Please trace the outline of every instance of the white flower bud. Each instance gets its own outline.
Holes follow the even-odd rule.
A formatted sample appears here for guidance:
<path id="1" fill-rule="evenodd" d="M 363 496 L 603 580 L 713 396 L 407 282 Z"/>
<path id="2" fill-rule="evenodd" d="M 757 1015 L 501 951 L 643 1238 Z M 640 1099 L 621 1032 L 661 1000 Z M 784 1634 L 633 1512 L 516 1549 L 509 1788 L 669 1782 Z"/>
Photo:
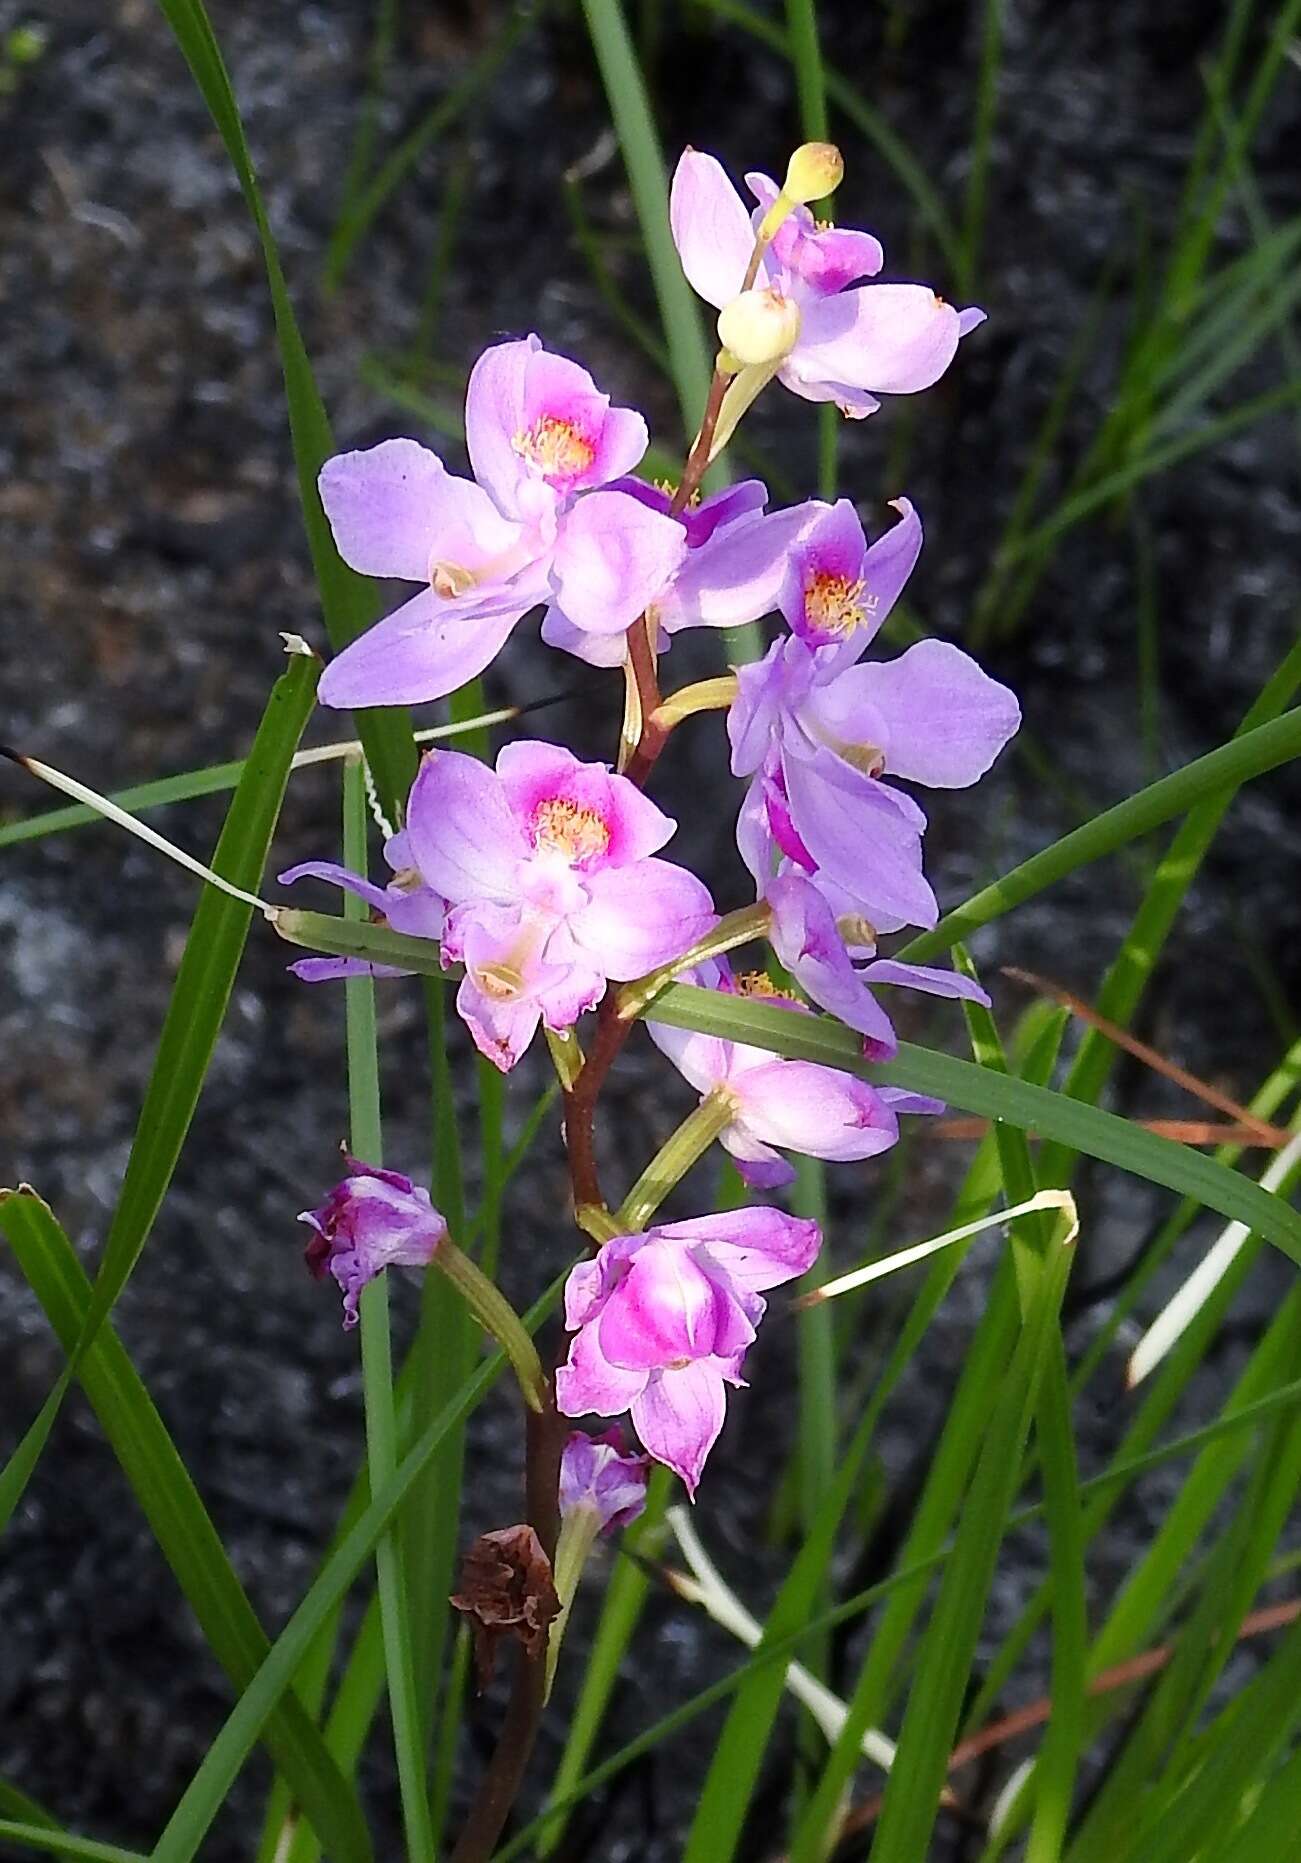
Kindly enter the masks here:
<path id="1" fill-rule="evenodd" d="M 775 363 L 790 353 L 798 339 L 800 331 L 800 310 L 794 301 L 771 287 L 744 291 L 720 312 L 717 325 L 719 338 L 725 349 L 739 364 L 747 366 Z"/>

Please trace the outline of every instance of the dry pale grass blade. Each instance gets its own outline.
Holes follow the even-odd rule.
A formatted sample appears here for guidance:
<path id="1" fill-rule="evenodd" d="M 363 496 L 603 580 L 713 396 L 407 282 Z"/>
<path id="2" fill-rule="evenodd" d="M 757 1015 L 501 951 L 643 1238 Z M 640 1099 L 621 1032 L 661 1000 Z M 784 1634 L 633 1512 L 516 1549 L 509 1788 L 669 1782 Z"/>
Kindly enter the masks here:
<path id="1" fill-rule="evenodd" d="M 1140 1041 L 1120 1025 L 1101 1015 L 1087 1002 L 1062 986 L 1033 972 L 1013 967 L 1004 967 L 1003 974 L 1056 1001 L 1105 1037 L 1156 1072 L 1223 1114 L 1237 1125 L 1250 1128 L 1258 1134 L 1257 1143 L 1270 1146 L 1286 1145 L 1289 1135 L 1259 1118 L 1229 1095 L 1163 1056 L 1157 1049 Z"/>

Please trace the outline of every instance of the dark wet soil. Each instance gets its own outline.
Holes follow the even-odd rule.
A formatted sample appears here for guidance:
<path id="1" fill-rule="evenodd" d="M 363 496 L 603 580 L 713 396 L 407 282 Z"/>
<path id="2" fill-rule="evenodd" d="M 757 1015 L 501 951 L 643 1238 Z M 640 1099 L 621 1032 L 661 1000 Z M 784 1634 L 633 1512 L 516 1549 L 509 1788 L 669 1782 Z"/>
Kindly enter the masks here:
<path id="1" fill-rule="evenodd" d="M 230 757 L 246 746 L 279 663 L 282 628 L 323 640 L 301 535 L 261 260 L 227 161 L 159 15 L 143 0 L 62 0 L 49 10 L 0 1 L 0 29 L 37 22 L 49 43 L 0 104 L 0 539 L 0 735 L 107 787 Z M 597 297 L 563 211 L 562 176 L 585 162 L 584 202 L 633 305 L 652 313 L 628 195 L 580 21 L 559 7 L 518 46 L 475 113 L 420 161 L 330 300 L 319 286 L 363 89 L 370 7 L 278 4 L 213 8 L 322 388 L 343 444 L 423 429 L 365 375 L 417 344 L 448 182 L 467 192 L 437 310 L 436 360 L 460 375 L 492 334 L 534 328 L 675 435 L 673 396 Z M 843 485 L 867 508 L 906 487 L 926 514 L 929 544 L 911 593 L 926 625 L 960 638 L 1068 351 L 1110 265 L 1101 343 L 1070 406 L 1049 479 L 1059 487 L 1108 408 L 1120 343 L 1180 194 L 1224 8 L 1153 1 L 1118 9 L 1025 0 L 1010 6 L 979 295 L 991 316 L 941 390 L 844 433 Z M 283 948 L 255 934 L 176 1183 L 119 1312 L 121 1328 L 268 1628 L 279 1628 L 307 1585 L 361 1449 L 356 1346 L 302 1270 L 294 1219 L 329 1179 L 345 1120 L 339 997 L 287 979 Z M 1225 738 L 1294 636 L 1299 535 L 1297 428 L 1286 412 L 1149 484 L 1134 514 L 1094 522 L 1066 538 L 1016 637 L 985 657 L 1018 691 L 1054 778 L 1023 754 L 933 812 L 931 866 L 946 903 L 1062 832 L 1084 810 L 1116 799 Z M 86 1409 L 71 1402 L 7 1540 L 0 1575 L 0 1770 L 79 1830 L 150 1844 L 227 1711 L 230 1697 Z M 0 1179 L 38 1185 L 92 1263 L 110 1216 L 195 893 L 186 877 L 104 829 L 5 851 L 0 889 Z M 1244 1097 L 1278 1057 L 1298 1004 L 1297 785 L 1275 775 L 1242 797 L 1199 879 L 1142 1017 L 1147 1038 Z M 904 136 L 956 214 L 966 176 L 981 9 L 928 0 L 912 10 L 822 6 L 829 54 Z M 739 32 L 710 29 L 705 8 L 641 7 L 667 149 L 692 141 L 743 167 L 779 167 L 796 129 L 786 69 Z M 730 1423 L 696 1515 L 707 1543 L 761 1613 L 783 1558 L 765 1539 L 772 1491 L 794 1431 L 791 1340 L 774 1328 Z M 1092 992 L 1135 907 L 1142 875 L 1119 862 L 1084 874 L 977 941 L 1007 1026 L 1025 999 L 995 968 L 1015 961 Z M 571 1856 L 664 1863 L 679 1854 L 711 1723 L 631 1774 L 575 1824 Z M 921 1471 L 987 1286 L 993 1249 L 974 1255 L 886 1419 L 880 1461 L 904 1502 Z M 502 27 L 500 6 L 408 8 L 378 116 L 382 150 L 416 123 Z M 678 1607 L 654 1605 L 607 1730 L 621 1740 L 721 1671 L 736 1649 Z M 680 818 L 679 852 L 739 895 L 718 729 L 701 722 L 664 767 L 659 794 Z M 521 636 L 488 676 L 495 702 L 578 688 L 539 728 L 608 755 L 617 691 Z M 559 1147 L 550 1129 L 511 1194 L 506 1223 L 508 1289 L 528 1298 L 567 1257 Z M 428 1115 L 419 994 L 399 985 L 382 994 L 390 1161 L 420 1171 Z M 13 1443 L 56 1377 L 61 1357 L 26 1285 L 3 1263 L 4 1443 Z M 1116 1175 L 1086 1173 L 1085 1286 L 1126 1261 L 1165 1203 Z M 611 1093 L 610 1167 L 623 1172 L 668 1126 L 679 1101 L 647 1044 L 632 1049 Z M 840 212 L 877 230 L 900 276 L 917 250 L 914 211 L 877 156 L 841 123 L 850 169 Z M 466 1532 L 515 1517 L 515 1425 L 495 1402 L 475 1420 Z M 1298 211 L 1296 72 L 1288 70 L 1258 145 L 1256 179 L 1275 223 Z M 1276 1300 L 1282 1273 L 1264 1261 L 1185 1411 L 1190 1424 L 1208 1414 Z M 1177 1480 L 1154 1475 L 1093 1550 L 1092 1604 L 1103 1609 Z M 279 864 L 333 850 L 338 805 L 329 779 L 297 779 L 276 850 Z M 901 1240 L 928 1233 L 960 1156 L 919 1141 L 891 1225 Z M 802 492 L 813 488 L 814 425 L 789 405 L 755 417 L 754 437 Z M 243 1776 L 202 1854 L 213 1863 L 248 1857 L 266 1777 L 260 1759 Z M 836 1174 L 837 1252 L 849 1261 L 886 1190 L 884 1169 Z M 1117 1359 L 1079 1420 L 1085 1470 L 1097 1467 L 1124 1423 Z M 989 1631 L 1005 1626 L 1042 1568 L 1043 1546 L 1025 1537 L 1000 1575 Z M 1160 691 L 1146 742 L 1137 698 L 1143 561 L 1152 599 Z M 212 798 L 172 810 L 161 824 L 198 851 L 212 845 L 223 805 Z M 394 1780 L 381 1752 L 365 1775 L 383 1854 L 396 1854 Z M 1184 1103 L 1126 1069 L 1119 1103 L 1139 1113 L 1183 1112 Z M 1285 364 L 1268 344 L 1231 395 L 1271 388 Z M 1224 255 L 1245 251 L 1250 227 L 1232 199 L 1219 228 Z M 516 1124 L 543 1076 L 532 1060 L 511 1080 Z M 12 773 L 0 786 L 0 812 L 41 806 Z M 953 1018 L 934 1016 L 907 1031 L 960 1043 Z M 473 1074 L 458 1030 L 455 1071 L 468 1114 Z M 1084 1306 L 1069 1343 L 1083 1345 L 1107 1308 Z M 1042 1650 L 1017 1685 L 1018 1700 L 1043 1687 Z M 711 644 L 679 648 L 684 673 Z"/>

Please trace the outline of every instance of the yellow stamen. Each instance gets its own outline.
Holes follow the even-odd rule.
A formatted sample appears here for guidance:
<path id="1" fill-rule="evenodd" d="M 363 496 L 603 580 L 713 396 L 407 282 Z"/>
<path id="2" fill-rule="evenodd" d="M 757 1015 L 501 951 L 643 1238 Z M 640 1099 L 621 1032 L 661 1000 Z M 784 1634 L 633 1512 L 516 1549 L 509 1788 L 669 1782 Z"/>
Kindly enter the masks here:
<path id="1" fill-rule="evenodd" d="M 766 971 L 753 970 L 736 974 L 733 979 L 734 991 L 742 997 L 790 1004 L 799 1000 L 775 983 Z"/>
<path id="2" fill-rule="evenodd" d="M 477 968 L 474 973 L 474 979 L 484 994 L 495 1000 L 506 1001 L 518 993 L 524 981 L 520 972 L 507 965 L 490 963 Z"/>
<path id="3" fill-rule="evenodd" d="M 438 560 L 431 565 L 430 577 L 431 585 L 435 593 L 444 599 L 452 599 L 465 593 L 475 585 L 477 579 L 474 572 L 462 565 L 453 562 Z"/>
<path id="4" fill-rule="evenodd" d="M 562 855 L 573 864 L 606 853 L 610 843 L 610 831 L 596 810 L 582 807 L 562 798 L 549 798 L 539 803 L 534 813 L 532 826 L 535 846 Z"/>
<path id="5" fill-rule="evenodd" d="M 867 621 L 870 610 L 876 606 L 875 599 L 866 603 L 860 602 L 864 589 L 863 581 L 819 570 L 813 574 L 805 588 L 805 616 L 810 626 L 822 632 L 846 637 Z"/>
<path id="6" fill-rule="evenodd" d="M 537 469 L 543 477 L 567 480 L 578 477 L 590 467 L 595 457 L 595 448 L 572 423 L 554 415 L 543 415 L 529 428 L 516 433 L 512 440 L 512 448 Z"/>

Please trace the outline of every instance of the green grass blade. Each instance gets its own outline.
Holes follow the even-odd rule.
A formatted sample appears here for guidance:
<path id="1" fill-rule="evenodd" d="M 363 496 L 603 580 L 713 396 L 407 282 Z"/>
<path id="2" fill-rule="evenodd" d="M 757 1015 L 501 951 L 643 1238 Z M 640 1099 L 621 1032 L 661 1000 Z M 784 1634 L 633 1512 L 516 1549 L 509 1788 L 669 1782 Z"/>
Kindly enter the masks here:
<path id="1" fill-rule="evenodd" d="M 392 1479 L 374 1496 L 341 1540 L 248 1686 L 201 1763 L 152 1853 L 152 1863 L 190 1863 L 266 1722 L 284 1696 L 316 1640 L 372 1554 L 374 1548 L 447 1433 L 473 1408 L 504 1368 L 504 1355 L 495 1353 L 485 1361 L 448 1406 L 425 1426 L 411 1448 L 404 1454 Z M 561 1275 L 531 1311 L 526 1322 L 536 1328 L 556 1304 L 564 1281 Z"/>
<path id="2" fill-rule="evenodd" d="M 246 1688 L 266 1655 L 268 1643 L 189 1475 L 128 1356 L 110 1326 L 102 1326 L 85 1350 L 77 1373 L 98 1420 L 213 1651 L 237 1689 Z M 0 1225 L 65 1350 L 72 1353 L 94 1304 L 91 1286 L 68 1239 L 46 1206 L 30 1191 L 0 1193 Z M 363 1862 L 372 1854 L 359 1807 L 300 1703 L 290 1695 L 266 1723 L 266 1744 L 315 1826 L 328 1837 L 336 1854 Z"/>
<path id="3" fill-rule="evenodd" d="M 1301 755 L 1301 708 L 1296 708 L 1243 734 L 1111 807 L 1010 871 L 944 916 L 933 930 L 921 933 L 896 954 L 912 962 L 929 962 L 959 941 L 1083 867 L 1114 852 L 1219 792 L 1231 789 Z M 1301 670 L 1300 646 L 1289 657 L 1289 666 Z"/>
<path id="4" fill-rule="evenodd" d="M 1217 1863 L 1261 1863 L 1261 1859 L 1285 1857 L 1301 1849 L 1301 1746 L 1270 1781 L 1253 1810 L 1232 1841 L 1220 1853 Z"/>
<path id="5" fill-rule="evenodd" d="M 1301 1218 L 1278 1197 L 1209 1158 L 1097 1108 L 1015 1078 L 1000 1078 L 973 1064 L 913 1044 L 901 1043 L 897 1059 L 882 1065 L 862 1061 L 859 1037 L 828 1017 L 794 1017 L 780 1007 L 680 984 L 671 986 L 654 1001 L 654 1020 L 836 1067 L 864 1078 L 940 1097 L 953 1106 L 1039 1134 L 1164 1187 L 1197 1196 L 1207 1206 L 1257 1229 L 1292 1259 L 1301 1263 Z"/>
<path id="6" fill-rule="evenodd" d="M 327 290 L 337 290 L 357 248 L 385 204 L 393 196 L 428 146 L 452 127 L 486 89 L 537 14 L 537 9 L 526 1 L 512 7 L 506 23 L 460 79 L 386 157 L 369 181 L 360 176 L 356 186 L 349 191 L 327 245 L 324 274 Z"/>
<path id="7" fill-rule="evenodd" d="M 4 1781 L 0 1781 L 0 1815 L 14 1822 L 39 1826 L 58 1833 L 61 1829 L 57 1820 L 36 1801 Z"/>
<path id="8" fill-rule="evenodd" d="M 673 376 L 688 440 L 695 434 L 703 411 L 712 373 L 712 352 L 706 342 L 699 305 L 681 268 L 668 219 L 668 180 L 647 92 L 620 0 L 583 0 L 583 10 L 623 155 L 667 341 Z"/>
<path id="9" fill-rule="evenodd" d="M 388 1696 L 399 1779 L 406 1851 L 411 1863 L 433 1863 L 434 1847 L 425 1768 L 424 1720 L 416 1688 L 407 1584 L 396 1523 L 378 1539 L 375 1555 Z M 359 1304 L 368 1476 L 371 1493 L 379 1493 L 393 1477 L 398 1462 L 397 1423 L 393 1384 L 387 1274 L 382 1274 L 363 1290 Z M 370 975 L 346 978 L 346 1035 L 351 1149 L 354 1157 L 378 1167 L 383 1164 L 378 1047 L 374 982 Z M 367 874 L 368 805 L 362 766 L 355 761 L 344 772 L 343 862 L 352 871 Z M 345 911 L 357 919 L 366 914 L 366 902 L 348 893 Z"/>
<path id="10" fill-rule="evenodd" d="M 336 448 L 292 305 L 230 80 L 202 0 L 158 0 L 225 146 L 256 231 L 265 264 L 285 386 L 291 439 L 306 533 L 327 631 L 336 651 L 371 624 L 377 612 L 374 585 L 348 568 L 337 553 L 315 486 L 320 467 Z M 414 775 L 415 761 L 406 716 L 399 710 L 372 710 L 354 714 L 381 799 L 392 818 Z"/>
<path id="11" fill-rule="evenodd" d="M 25 1849 L 43 1850 L 58 1856 L 86 1859 L 91 1863 L 146 1863 L 143 1853 L 75 1836 L 40 1825 L 0 1818 L 0 1839 L 19 1845 Z"/>
<path id="12" fill-rule="evenodd" d="M 963 293 L 969 295 L 976 289 L 984 227 L 990 154 L 998 103 L 998 83 L 1001 64 L 1003 0 L 983 0 L 980 57 L 975 111 L 969 148 L 969 166 L 962 222 L 962 265 L 957 281 Z"/>
<path id="13" fill-rule="evenodd" d="M 204 1081 L 247 936 L 252 908 L 210 887 L 200 897 L 178 972 L 82 1338 L 70 1353 L 70 1365 L 0 1478 L 0 1521 L 9 1517 L 29 1478 L 70 1379 L 77 1374 L 82 1356 L 121 1292 L 143 1248 L 175 1168 Z M 292 755 L 312 707 L 320 663 L 297 654 L 274 687 L 211 862 L 217 872 L 250 892 L 258 888 L 281 804 Z"/>
<path id="14" fill-rule="evenodd" d="M 992 1400 L 992 1412 L 973 1479 L 962 1504 L 954 1546 L 922 1641 L 872 1851 L 874 1863 L 914 1863 L 926 1854 L 998 1556 L 1018 1480 L 1020 1461 L 1053 1339 L 1070 1264 L 1070 1250 L 1053 1247 L 1031 1292 L 1029 1308 L 1013 1359 Z"/>

